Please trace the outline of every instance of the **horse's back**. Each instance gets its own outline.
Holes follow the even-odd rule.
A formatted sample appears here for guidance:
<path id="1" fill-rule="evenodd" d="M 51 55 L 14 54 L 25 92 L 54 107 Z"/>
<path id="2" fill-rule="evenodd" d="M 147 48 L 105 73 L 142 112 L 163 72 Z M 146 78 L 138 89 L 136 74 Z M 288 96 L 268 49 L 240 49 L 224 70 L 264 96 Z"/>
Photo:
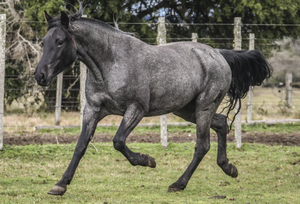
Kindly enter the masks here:
<path id="1" fill-rule="evenodd" d="M 224 89 L 228 89 L 230 84 L 231 76 L 230 68 L 225 60 L 218 51 L 206 45 L 190 42 L 181 42 L 177 43 L 170 43 L 165 45 L 153 46 L 156 59 L 149 69 L 151 69 L 150 104 L 150 112 L 154 112 L 151 115 L 161 114 L 163 111 L 167 112 L 182 108 L 191 101 L 198 95 L 208 89 L 214 88 L 218 90 L 221 86 Z M 167 104 L 162 110 L 162 104 Z M 215 94 L 219 94 L 217 90 Z"/>

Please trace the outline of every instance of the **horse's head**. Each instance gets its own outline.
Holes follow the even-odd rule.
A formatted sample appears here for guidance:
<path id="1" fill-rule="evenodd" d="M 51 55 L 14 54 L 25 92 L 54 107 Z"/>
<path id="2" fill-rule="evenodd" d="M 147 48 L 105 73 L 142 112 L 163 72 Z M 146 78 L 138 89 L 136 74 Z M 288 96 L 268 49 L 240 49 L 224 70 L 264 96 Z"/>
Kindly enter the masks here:
<path id="1" fill-rule="evenodd" d="M 45 11 L 45 17 L 47 21 L 48 25 L 48 31 L 46 35 L 43 39 L 44 48 L 42 57 L 40 61 L 37 66 L 34 74 L 38 84 L 44 86 L 48 86 L 51 82 L 54 77 L 68 67 L 75 61 L 77 52 L 75 43 L 73 40 L 68 28 L 69 28 L 70 20 L 67 14 L 61 11 L 61 16 L 57 18 L 51 17 Z"/>

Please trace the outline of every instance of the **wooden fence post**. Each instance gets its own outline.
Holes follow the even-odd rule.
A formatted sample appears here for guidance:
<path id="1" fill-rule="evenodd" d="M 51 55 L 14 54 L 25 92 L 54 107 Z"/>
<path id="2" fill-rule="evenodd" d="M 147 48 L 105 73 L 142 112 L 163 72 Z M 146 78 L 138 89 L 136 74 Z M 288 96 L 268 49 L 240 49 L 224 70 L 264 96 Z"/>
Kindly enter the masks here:
<path id="1" fill-rule="evenodd" d="M 292 85 L 291 87 L 292 79 L 292 73 L 286 73 L 286 78 L 285 76 L 286 80 L 286 103 L 289 108 L 292 108 Z"/>
<path id="2" fill-rule="evenodd" d="M 237 50 L 241 50 L 242 45 L 241 26 L 242 26 L 241 17 L 235 17 L 234 20 L 234 49 Z M 234 124 L 235 128 L 235 132 L 236 146 L 237 148 L 241 148 L 242 144 L 241 127 L 241 112 L 239 112 L 236 116 Z M 241 105 L 239 102 L 236 104 L 235 111 L 237 114 L 238 109 Z"/>
<path id="3" fill-rule="evenodd" d="M 80 118 L 81 124 L 80 126 L 82 131 L 83 117 L 83 113 L 86 102 L 85 89 L 87 74 L 87 67 L 84 63 L 80 62 Z M 82 17 L 87 17 L 87 15 L 83 15 Z"/>
<path id="4" fill-rule="evenodd" d="M 61 111 L 62 95 L 62 90 L 63 86 L 62 88 L 63 80 L 63 72 L 61 72 L 61 73 L 57 75 L 57 82 L 56 97 L 55 114 L 55 124 L 56 126 L 60 126 Z"/>
<path id="5" fill-rule="evenodd" d="M 80 115 L 81 123 L 81 127 L 82 129 L 83 119 L 83 111 L 86 103 L 85 90 L 86 81 L 87 75 L 87 68 L 85 64 L 81 62 L 80 63 Z"/>
<path id="6" fill-rule="evenodd" d="M 6 14 L 0 14 L 0 149 L 2 152 L 3 148 L 3 123 L 4 105 L 4 98 L 5 72 L 5 49 L 6 31 Z"/>
<path id="7" fill-rule="evenodd" d="M 247 107 L 248 105 L 247 114 L 247 122 L 251 122 L 252 121 L 252 117 L 253 101 L 253 86 L 250 86 L 249 89 L 248 96 L 248 100 Z M 251 33 L 249 35 L 249 50 L 254 50 L 255 36 L 255 34 Z"/>
<path id="8" fill-rule="evenodd" d="M 157 39 L 157 45 L 167 44 L 166 43 L 166 30 L 165 21 L 165 17 L 160 17 L 158 18 Z M 167 137 L 167 115 L 163 115 L 161 116 L 160 117 L 161 135 L 161 143 L 163 148 L 167 148 L 168 144 Z"/>
<path id="9" fill-rule="evenodd" d="M 198 40 L 198 34 L 196 33 L 192 33 L 192 42 L 197 42 Z"/>

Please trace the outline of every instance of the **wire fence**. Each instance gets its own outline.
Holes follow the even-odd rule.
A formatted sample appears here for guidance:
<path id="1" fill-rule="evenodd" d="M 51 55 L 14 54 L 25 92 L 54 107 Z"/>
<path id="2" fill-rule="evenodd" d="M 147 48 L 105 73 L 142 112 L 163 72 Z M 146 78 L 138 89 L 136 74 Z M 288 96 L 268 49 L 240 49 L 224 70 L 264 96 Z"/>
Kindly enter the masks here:
<path id="1" fill-rule="evenodd" d="M 33 80 L 33 70 L 24 78 L 25 71 L 18 73 L 13 73 L 9 71 L 5 76 L 6 83 L 5 90 L 4 128 L 23 127 L 30 127 L 35 126 L 34 122 L 30 123 L 20 123 L 8 121 L 13 117 L 17 118 L 26 117 L 31 119 L 37 117 L 36 121 L 40 121 L 44 119 L 49 121 L 44 121 L 43 124 L 54 125 L 55 123 L 53 114 L 56 107 L 56 83 L 55 79 L 50 87 L 45 88 L 34 86 L 23 86 L 29 79 Z M 254 89 L 253 104 L 247 104 L 247 98 L 242 101 L 242 119 L 246 121 L 247 109 L 249 105 L 253 105 L 252 120 L 273 119 L 300 118 L 300 90 L 296 88 L 292 88 L 292 104 L 287 104 L 285 81 L 276 82 L 271 80 L 266 83 L 264 88 L 260 87 Z M 65 71 L 63 78 L 62 99 L 61 107 L 64 115 L 69 115 L 79 118 L 68 123 L 61 123 L 71 125 L 80 125 L 80 83 L 79 62 L 76 62 L 72 68 Z M 192 41 L 192 36 L 188 37 L 178 33 L 173 29 L 183 27 L 185 28 L 190 27 L 199 31 L 199 27 L 203 28 L 208 27 L 225 26 L 229 27 L 233 30 L 234 23 L 230 24 L 201 23 L 201 24 L 166 23 L 167 35 L 167 43 L 182 41 Z M 217 48 L 233 49 L 233 36 L 225 37 L 203 36 L 199 35 L 196 41 Z M 263 54 L 269 56 L 270 50 L 274 50 L 279 45 L 273 42 L 278 39 L 271 39 L 255 38 L 255 47 L 264 47 Z M 124 23 L 120 22 L 119 25 L 140 26 L 147 26 L 147 30 L 156 30 L 157 23 Z M 244 26 L 262 26 L 266 27 L 275 26 L 287 27 L 300 26 L 300 24 L 244 24 Z M 242 44 L 243 49 L 249 49 L 249 40 L 248 33 L 243 33 Z M 152 45 L 156 45 L 156 37 L 137 37 L 141 40 Z M 34 44 L 40 44 L 42 40 L 42 36 L 35 36 L 27 39 Z M 6 60 L 6 64 L 8 64 L 21 59 L 7 54 Z M 24 56 L 25 60 L 34 60 L 35 56 Z M 291 59 L 290 61 L 296 62 L 295 67 L 300 59 Z M 13 33 L 7 33 L 7 39 L 10 39 Z M 40 22 L 26 21 L 26 23 L 46 23 Z M 13 64 L 12 66 L 25 66 L 25 64 L 21 64 L 17 65 Z M 48 119 L 48 115 L 50 115 L 53 119 Z M 29 69 L 24 67 L 21 71 Z M 67 119 L 62 118 L 62 122 Z M 10 53 L 7 49 L 6 53 Z"/>

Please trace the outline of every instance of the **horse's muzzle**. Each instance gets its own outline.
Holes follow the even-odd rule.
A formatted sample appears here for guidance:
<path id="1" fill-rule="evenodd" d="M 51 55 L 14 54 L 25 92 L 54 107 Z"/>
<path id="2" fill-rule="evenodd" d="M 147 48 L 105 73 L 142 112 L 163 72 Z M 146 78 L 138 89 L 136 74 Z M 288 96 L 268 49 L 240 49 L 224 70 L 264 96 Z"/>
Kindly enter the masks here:
<path id="1" fill-rule="evenodd" d="M 39 85 L 43 86 L 47 86 L 49 83 L 47 79 L 47 78 L 46 74 L 41 71 L 39 72 L 40 71 L 35 71 L 34 75 L 36 80 L 38 84 Z"/>

